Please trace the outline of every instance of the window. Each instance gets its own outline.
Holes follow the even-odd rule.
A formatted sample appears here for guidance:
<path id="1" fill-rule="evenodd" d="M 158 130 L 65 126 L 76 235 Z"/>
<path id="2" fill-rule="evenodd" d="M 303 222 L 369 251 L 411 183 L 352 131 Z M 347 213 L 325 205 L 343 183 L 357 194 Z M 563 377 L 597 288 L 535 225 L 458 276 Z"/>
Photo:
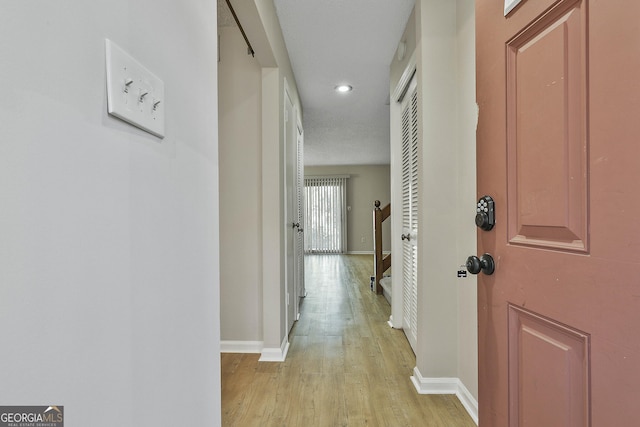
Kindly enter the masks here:
<path id="1" fill-rule="evenodd" d="M 344 253 L 346 249 L 346 187 L 347 176 L 338 177 L 305 177 L 305 214 L 304 239 L 305 253 Z"/>

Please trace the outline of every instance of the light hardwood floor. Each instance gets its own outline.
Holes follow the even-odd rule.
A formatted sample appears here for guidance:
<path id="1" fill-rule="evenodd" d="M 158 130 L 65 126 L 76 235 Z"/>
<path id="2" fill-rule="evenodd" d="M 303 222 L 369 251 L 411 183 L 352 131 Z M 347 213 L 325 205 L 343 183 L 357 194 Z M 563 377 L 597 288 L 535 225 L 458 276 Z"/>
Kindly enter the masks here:
<path id="1" fill-rule="evenodd" d="M 301 426 L 382 426 L 475 427 L 474 423 L 454 395 L 418 395 L 409 378 L 415 365 L 415 357 L 402 331 L 390 328 L 387 323 L 391 309 L 384 298 L 369 291 L 369 278 L 373 270 L 372 255 L 310 255 L 305 258 L 307 297 L 303 300 L 300 319 L 290 333 L 290 350 L 284 363 L 258 362 L 258 354 L 222 354 L 222 413 L 224 426 Z"/>

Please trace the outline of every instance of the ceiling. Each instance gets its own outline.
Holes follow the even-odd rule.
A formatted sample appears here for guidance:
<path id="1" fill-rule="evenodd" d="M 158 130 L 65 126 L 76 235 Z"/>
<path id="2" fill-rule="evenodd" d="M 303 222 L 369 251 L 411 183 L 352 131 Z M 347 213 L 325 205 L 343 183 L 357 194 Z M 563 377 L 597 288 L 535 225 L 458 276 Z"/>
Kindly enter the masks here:
<path id="1" fill-rule="evenodd" d="M 414 0 L 274 0 L 303 108 L 304 151 L 305 165 L 349 165 L 388 164 L 390 160 L 389 137 L 389 67 L 414 4 Z M 341 84 L 352 85 L 353 91 L 346 93 L 336 93 L 335 87 Z M 219 7 L 219 12 L 228 17 L 227 13 Z"/>

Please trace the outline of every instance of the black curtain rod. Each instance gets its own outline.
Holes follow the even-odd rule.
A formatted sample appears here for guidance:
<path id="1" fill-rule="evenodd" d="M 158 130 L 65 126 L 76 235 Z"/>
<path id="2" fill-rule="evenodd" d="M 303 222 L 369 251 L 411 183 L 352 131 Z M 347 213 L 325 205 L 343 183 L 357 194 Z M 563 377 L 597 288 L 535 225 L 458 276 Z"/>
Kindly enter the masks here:
<path id="1" fill-rule="evenodd" d="M 241 24 L 240 23 L 238 18 L 230 2 L 230 0 L 226 0 L 226 2 L 231 12 L 233 17 L 241 32 L 242 36 L 243 36 L 248 48 L 248 53 L 252 55 L 252 57 L 255 57 L 255 53 L 251 45 Z"/>

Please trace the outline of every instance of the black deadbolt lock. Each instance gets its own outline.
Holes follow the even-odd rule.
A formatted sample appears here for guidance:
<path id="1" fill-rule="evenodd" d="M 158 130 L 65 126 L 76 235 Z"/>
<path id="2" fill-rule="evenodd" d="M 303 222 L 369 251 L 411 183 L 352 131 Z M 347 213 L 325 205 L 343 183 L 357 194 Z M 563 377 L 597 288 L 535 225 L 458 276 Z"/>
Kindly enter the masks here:
<path id="1" fill-rule="evenodd" d="M 477 215 L 476 213 L 475 221 L 476 225 L 483 230 L 488 231 L 494 227 L 495 223 L 495 203 L 492 197 L 486 195 L 481 198 L 478 201 L 476 209 Z"/>

